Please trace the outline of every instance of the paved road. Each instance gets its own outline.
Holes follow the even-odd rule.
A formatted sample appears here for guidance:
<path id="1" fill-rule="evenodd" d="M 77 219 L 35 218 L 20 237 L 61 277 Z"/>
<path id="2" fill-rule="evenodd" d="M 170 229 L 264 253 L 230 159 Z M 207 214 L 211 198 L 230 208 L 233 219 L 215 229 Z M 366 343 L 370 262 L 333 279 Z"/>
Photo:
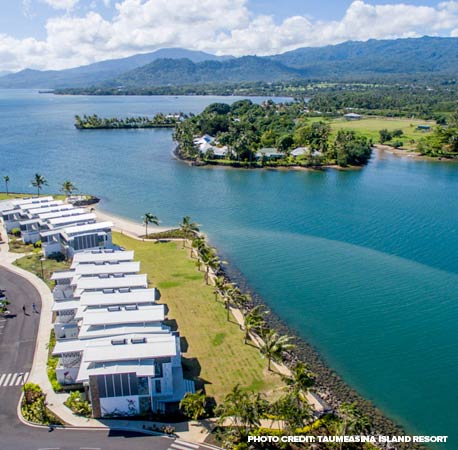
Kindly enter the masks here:
<path id="1" fill-rule="evenodd" d="M 116 431 L 84 431 L 56 429 L 50 433 L 47 429 L 29 427 L 23 424 L 18 420 L 16 411 L 19 399 L 23 373 L 25 378 L 32 365 L 35 342 L 39 321 L 39 312 L 41 308 L 41 299 L 35 288 L 26 280 L 0 266 L 0 288 L 6 289 L 7 296 L 11 303 L 9 307 L 12 314 L 8 319 L 0 318 L 0 450 L 169 450 L 200 450 L 204 448 L 194 444 L 159 436 L 147 436 L 136 433 Z M 36 304 L 38 313 L 32 312 L 32 303 Z M 26 315 L 22 310 L 22 305 L 26 305 Z"/>

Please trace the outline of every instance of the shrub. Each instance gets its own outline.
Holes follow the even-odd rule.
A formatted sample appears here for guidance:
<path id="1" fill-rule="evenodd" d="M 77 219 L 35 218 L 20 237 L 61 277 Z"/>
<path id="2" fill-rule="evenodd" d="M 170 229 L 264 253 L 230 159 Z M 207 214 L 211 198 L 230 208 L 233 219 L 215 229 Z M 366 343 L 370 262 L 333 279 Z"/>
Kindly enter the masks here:
<path id="1" fill-rule="evenodd" d="M 20 228 L 13 228 L 10 233 L 14 236 L 19 237 L 21 236 L 21 232 Z"/>
<path id="2" fill-rule="evenodd" d="M 72 412 L 78 415 L 86 417 L 90 417 L 92 412 L 91 407 L 88 401 L 84 400 L 83 399 L 79 391 L 74 391 L 70 393 L 68 399 L 63 403 L 72 410 Z"/>
<path id="3" fill-rule="evenodd" d="M 62 253 L 56 252 L 48 256 L 47 258 L 58 262 L 62 262 L 65 261 L 66 258 L 65 257 Z"/>
<path id="4" fill-rule="evenodd" d="M 32 383 L 26 383 L 23 388 L 24 390 L 24 396 L 21 405 L 21 411 L 24 418 L 29 421 L 35 423 L 47 425 L 54 424 L 59 424 L 61 423 L 58 418 L 49 411 L 46 406 L 46 397 L 39 385 Z"/>
<path id="5" fill-rule="evenodd" d="M 36 248 L 41 249 L 42 247 L 42 242 L 43 241 L 39 240 L 33 244 L 34 248 Z"/>

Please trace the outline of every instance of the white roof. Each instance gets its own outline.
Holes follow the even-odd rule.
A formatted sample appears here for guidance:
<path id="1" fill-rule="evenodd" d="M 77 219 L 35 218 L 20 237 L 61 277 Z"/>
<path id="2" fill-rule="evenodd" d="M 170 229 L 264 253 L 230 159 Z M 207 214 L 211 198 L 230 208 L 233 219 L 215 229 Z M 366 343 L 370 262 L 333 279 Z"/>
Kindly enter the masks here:
<path id="1" fill-rule="evenodd" d="M 135 273 L 140 271 L 140 261 L 130 261 L 128 262 L 113 263 L 103 264 L 79 264 L 75 266 L 74 271 L 74 275 L 86 275 L 109 274 L 121 273 L 125 274 L 130 273 Z"/>
<path id="2" fill-rule="evenodd" d="M 88 211 L 83 208 L 76 208 L 72 207 L 67 209 L 51 212 L 42 213 L 38 213 L 37 216 L 42 220 L 46 220 L 58 217 L 66 217 L 76 215 L 84 214 Z M 67 206 L 69 205 L 64 205 Z"/>
<path id="3" fill-rule="evenodd" d="M 83 362 L 109 362 L 130 361 L 138 359 L 144 359 L 166 357 L 171 357 L 177 355 L 176 337 L 170 334 L 155 334 L 139 335 L 132 334 L 112 339 L 104 339 L 88 340 L 82 357 Z M 132 343 L 131 339 L 145 340 L 145 342 L 139 343 Z M 125 344 L 116 345 L 111 342 L 124 340 Z"/>
<path id="4" fill-rule="evenodd" d="M 111 261 L 132 261 L 134 257 L 134 251 L 109 250 L 105 249 L 106 250 L 101 250 L 87 251 L 79 252 L 74 255 L 72 267 L 73 267 L 77 264 L 84 263 L 90 263 L 98 261 L 108 262 Z"/>
<path id="5" fill-rule="evenodd" d="M 309 149 L 306 147 L 298 147 L 291 151 L 291 155 L 296 156 L 302 155 L 306 153 Z"/>
<path id="6" fill-rule="evenodd" d="M 106 327 L 98 326 L 81 326 L 78 336 L 79 339 L 91 339 L 112 336 L 119 336 L 129 334 L 141 334 L 164 333 L 168 333 L 170 332 L 169 328 L 161 324 L 152 322 L 138 324 L 136 323 L 105 326 Z"/>
<path id="7" fill-rule="evenodd" d="M 100 364 L 82 363 L 80 367 L 77 379 L 78 382 L 83 382 L 88 380 L 90 375 L 104 375 L 113 374 L 134 373 L 138 376 L 154 376 L 155 371 L 154 360 L 150 359 L 135 361 L 112 362 Z"/>
<path id="8" fill-rule="evenodd" d="M 71 300 L 65 301 L 56 301 L 53 303 L 52 310 L 54 312 L 69 310 L 73 310 L 78 308 L 80 302 L 77 300 Z"/>
<path id="9" fill-rule="evenodd" d="M 82 326 L 101 325 L 127 324 L 132 323 L 161 322 L 165 319 L 165 310 L 164 305 L 147 305 L 137 309 L 129 310 L 122 308 L 118 311 L 112 311 L 106 308 L 100 309 L 87 309 L 83 314 Z"/>
<path id="10" fill-rule="evenodd" d="M 155 302 L 156 292 L 154 288 L 150 289 L 138 289 L 128 292 L 102 293 L 104 292 L 86 292 L 81 295 L 80 302 L 82 306 L 99 306 L 129 304 L 138 304 L 151 302 Z"/>
<path id="11" fill-rule="evenodd" d="M 46 221 L 54 227 L 81 222 L 85 222 L 93 220 L 94 222 L 96 219 L 96 213 L 88 213 L 84 214 L 74 215 L 68 216 L 51 218 Z"/>
<path id="12" fill-rule="evenodd" d="M 28 210 L 28 214 L 30 215 L 34 215 L 41 216 L 41 214 L 52 213 L 54 213 L 62 211 L 67 211 L 71 209 L 72 209 L 72 205 L 64 204 L 59 204 L 57 205 L 51 206 L 47 205 L 43 205 L 43 207 Z"/>
<path id="13" fill-rule="evenodd" d="M 62 206 L 63 202 L 60 200 L 55 200 L 55 201 L 44 203 L 32 203 L 19 206 L 21 210 L 30 214 L 35 214 L 41 210 Z M 67 206 L 69 205 L 64 205 Z"/>
<path id="14" fill-rule="evenodd" d="M 75 274 L 76 273 L 72 270 L 69 270 L 65 271 L 57 271 L 52 274 L 51 279 L 52 280 L 56 280 L 71 279 Z"/>
<path id="15" fill-rule="evenodd" d="M 65 340 L 58 340 L 53 350 L 53 355 L 60 355 L 68 353 L 80 352 L 83 351 L 86 346 L 86 342 L 75 339 L 67 339 Z"/>
<path id="16" fill-rule="evenodd" d="M 54 200 L 53 196 L 48 196 L 42 197 L 30 196 L 32 197 L 27 197 L 8 200 L 7 200 L 13 207 L 25 205 L 33 203 L 37 204 L 42 203 L 46 203 Z"/>
<path id="17" fill-rule="evenodd" d="M 77 235 L 83 233 L 94 232 L 108 228 L 112 229 L 113 223 L 111 222 L 98 222 L 96 223 L 73 226 L 64 228 L 63 230 L 66 235 L 69 236 Z"/>
<path id="18" fill-rule="evenodd" d="M 147 276 L 146 274 L 136 274 L 134 275 L 126 275 L 122 277 L 116 277 L 112 276 L 107 278 L 93 277 L 86 277 L 78 279 L 77 289 L 82 291 L 87 290 L 117 289 L 131 287 L 148 287 Z"/>

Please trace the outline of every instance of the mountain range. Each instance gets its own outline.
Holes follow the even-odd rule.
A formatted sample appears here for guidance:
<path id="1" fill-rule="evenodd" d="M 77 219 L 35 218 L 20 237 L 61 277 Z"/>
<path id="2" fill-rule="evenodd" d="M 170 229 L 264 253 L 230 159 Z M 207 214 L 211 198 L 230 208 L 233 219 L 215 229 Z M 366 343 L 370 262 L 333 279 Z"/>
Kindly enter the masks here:
<path id="1" fill-rule="evenodd" d="M 426 78 L 436 76 L 455 77 L 458 72 L 458 38 L 428 37 L 390 40 L 371 40 L 364 42 L 351 41 L 336 45 L 310 48 L 302 48 L 274 56 L 246 56 L 237 58 L 230 56 L 218 56 L 207 53 L 181 49 L 163 49 L 150 53 L 134 55 L 126 58 L 109 60 L 75 68 L 56 71 L 40 71 L 27 69 L 16 73 L 0 76 L 0 88 L 32 88 L 53 89 L 57 88 L 98 86 L 105 87 L 138 87 L 199 84 L 204 83 L 229 83 L 262 81 L 269 82 L 311 79 L 343 80 L 400 79 Z"/>

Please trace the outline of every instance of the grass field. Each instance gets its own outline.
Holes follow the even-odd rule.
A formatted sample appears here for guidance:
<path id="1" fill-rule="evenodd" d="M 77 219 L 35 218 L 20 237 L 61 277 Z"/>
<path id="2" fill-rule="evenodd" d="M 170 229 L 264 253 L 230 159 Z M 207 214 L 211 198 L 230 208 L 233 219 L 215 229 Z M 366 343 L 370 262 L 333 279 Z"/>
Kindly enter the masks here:
<path id="1" fill-rule="evenodd" d="M 36 196 L 36 192 L 34 193 L 9 193 L 7 196 L 6 192 L 0 192 L 0 201 L 3 200 L 7 200 L 17 198 Z M 63 194 L 55 194 L 41 193 L 40 197 L 41 196 L 47 196 L 51 195 L 57 200 L 63 200 L 67 197 Z"/>
<path id="2" fill-rule="evenodd" d="M 206 393 L 218 402 L 237 384 L 244 388 L 264 392 L 272 395 L 281 384 L 280 377 L 267 371 L 267 361 L 261 358 L 258 350 L 254 347 L 243 343 L 243 333 L 237 324 L 226 321 L 226 311 L 220 302 L 216 302 L 212 287 L 205 284 L 203 273 L 198 271 L 194 260 L 189 259 L 189 249 L 182 249 L 182 244 L 178 242 L 155 243 L 138 241 L 118 233 L 113 233 L 113 239 L 115 243 L 127 249 L 135 250 L 135 259 L 141 261 L 141 273 L 147 273 L 152 287 L 157 287 L 161 293 L 161 303 L 165 303 L 169 309 L 168 317 L 171 324 L 176 326 L 184 340 L 182 347 L 186 376 L 195 378 L 198 388 L 204 386 Z"/>
<path id="3" fill-rule="evenodd" d="M 397 139 L 403 142 L 403 148 L 414 149 L 419 140 L 430 132 L 417 130 L 418 125 L 427 124 L 433 129 L 435 122 L 423 121 L 415 119 L 404 119 L 398 118 L 394 119 L 377 117 L 370 117 L 359 120 L 350 121 L 343 118 L 334 119 L 329 121 L 332 130 L 335 134 L 339 129 L 349 129 L 354 130 L 370 139 L 375 143 L 379 143 L 379 131 L 383 129 L 390 131 L 398 129 L 403 130 L 404 135 Z M 322 118 L 313 118 L 312 121 L 324 120 Z"/>
<path id="4" fill-rule="evenodd" d="M 42 274 L 41 268 L 43 263 L 43 271 L 44 279 L 50 288 L 52 288 L 54 282 L 50 282 L 50 278 L 53 272 L 59 270 L 65 270 L 70 267 L 70 263 L 67 261 L 58 262 L 51 259 L 47 259 L 41 262 L 42 254 L 40 252 L 28 255 L 15 261 L 14 264 L 21 268 L 30 272 L 41 278 Z"/>

